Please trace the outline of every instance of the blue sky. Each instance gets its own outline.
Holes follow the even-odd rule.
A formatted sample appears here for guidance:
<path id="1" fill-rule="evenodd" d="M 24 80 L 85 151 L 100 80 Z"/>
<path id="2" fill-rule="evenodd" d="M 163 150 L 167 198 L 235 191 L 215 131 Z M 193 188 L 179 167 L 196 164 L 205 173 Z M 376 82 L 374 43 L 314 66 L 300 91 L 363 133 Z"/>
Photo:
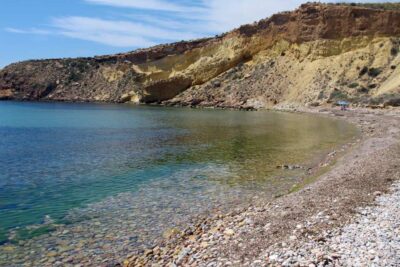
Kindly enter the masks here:
<path id="1" fill-rule="evenodd" d="M 129 51 L 158 44 L 209 36 L 224 32 L 246 23 L 250 23 L 269 16 L 275 12 L 293 9 L 305 1 L 293 0 L 145 0 L 2 0 L 0 14 L 0 68 L 10 63 L 28 59 L 91 56 Z M 385 2 L 383 1 L 368 1 L 372 2 Z"/>

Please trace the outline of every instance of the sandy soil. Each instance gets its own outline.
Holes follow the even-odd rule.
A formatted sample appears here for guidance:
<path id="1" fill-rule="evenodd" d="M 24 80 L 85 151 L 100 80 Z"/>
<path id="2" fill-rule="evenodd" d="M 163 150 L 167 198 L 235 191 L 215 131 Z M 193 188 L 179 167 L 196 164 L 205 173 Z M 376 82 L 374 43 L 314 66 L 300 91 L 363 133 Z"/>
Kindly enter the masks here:
<path id="1" fill-rule="evenodd" d="M 334 116 L 348 121 L 358 126 L 361 131 L 361 138 L 331 153 L 316 167 L 310 171 L 310 177 L 306 178 L 301 189 L 279 198 L 272 202 L 266 202 L 259 200 L 257 204 L 243 210 L 236 210 L 228 214 L 217 214 L 209 218 L 205 218 L 190 226 L 183 232 L 172 236 L 159 246 L 144 251 L 142 255 L 132 255 L 124 262 L 124 266 L 253 266 L 282 265 L 304 266 L 306 262 L 297 262 L 285 263 L 276 253 L 287 248 L 299 248 L 304 244 L 311 241 L 322 244 L 328 240 L 332 232 L 353 222 L 360 208 L 373 204 L 376 197 L 387 192 L 396 180 L 400 178 L 400 110 L 351 110 L 343 112 L 333 109 L 322 109 L 302 110 L 328 116 Z M 322 171 L 326 171 L 314 183 L 314 179 Z"/>

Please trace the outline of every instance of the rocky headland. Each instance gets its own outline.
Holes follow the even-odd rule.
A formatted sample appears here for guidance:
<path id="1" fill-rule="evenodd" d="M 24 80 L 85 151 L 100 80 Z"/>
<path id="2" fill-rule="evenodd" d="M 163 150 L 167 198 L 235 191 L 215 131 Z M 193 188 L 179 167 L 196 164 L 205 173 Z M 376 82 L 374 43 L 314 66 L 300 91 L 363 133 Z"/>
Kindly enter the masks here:
<path id="1" fill-rule="evenodd" d="M 332 116 L 346 120 L 358 126 L 361 132 L 359 139 L 326 156 L 319 165 L 309 171 L 309 176 L 288 194 L 271 201 L 260 199 L 250 207 L 197 220 L 185 229 L 172 229 L 166 232 L 164 240 L 155 246 L 128 256 L 122 265 L 131 267 L 136 266 L 394 266 L 400 265 L 399 215 L 400 139 L 400 112 L 396 107 L 400 105 L 400 13 L 398 5 L 356 5 L 307 3 L 294 11 L 279 13 L 259 22 L 244 26 L 214 38 L 157 46 L 128 53 L 90 58 L 35 60 L 11 64 L 0 71 L 0 99 L 59 101 L 73 101 L 153 103 L 166 105 L 253 109 L 271 108 L 284 110 L 316 113 L 320 116 Z M 330 106 L 339 100 L 348 100 L 353 108 L 348 111 L 339 111 Z"/>
<path id="2" fill-rule="evenodd" d="M 61 101 L 125 102 L 212 107 L 253 108 L 269 108 L 279 105 L 293 103 L 304 105 L 322 105 L 344 99 L 361 106 L 397 106 L 400 101 L 400 70 L 397 66 L 400 59 L 398 54 L 400 42 L 400 12 L 396 4 L 380 6 L 307 3 L 301 6 L 295 11 L 279 13 L 253 24 L 246 25 L 217 37 L 157 46 L 127 53 L 89 58 L 38 60 L 33 60 L 12 64 L 0 71 L 0 99 Z"/>

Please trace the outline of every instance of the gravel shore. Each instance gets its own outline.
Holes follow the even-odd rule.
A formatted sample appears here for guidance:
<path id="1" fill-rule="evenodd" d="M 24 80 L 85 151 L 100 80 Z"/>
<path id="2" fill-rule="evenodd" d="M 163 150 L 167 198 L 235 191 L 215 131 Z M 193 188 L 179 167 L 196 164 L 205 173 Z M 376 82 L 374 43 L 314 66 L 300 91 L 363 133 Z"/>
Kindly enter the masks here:
<path id="1" fill-rule="evenodd" d="M 308 111 L 344 119 L 359 126 L 362 133 L 360 139 L 344 146 L 328 155 L 317 168 L 310 170 L 310 177 L 319 177 L 314 183 L 312 178 L 306 178 L 303 184 L 298 185 L 302 189 L 271 201 L 260 201 L 246 209 L 232 211 L 228 214 L 216 214 L 211 218 L 204 219 L 139 255 L 132 255 L 124 262 L 124 266 L 399 266 L 399 214 L 400 197 L 399 184 L 395 182 L 400 178 L 400 128 L 399 124 L 400 114 L 398 110 L 355 110 L 344 112 L 320 109 Z"/>
<path id="2" fill-rule="evenodd" d="M 323 232 L 324 240 L 304 242 L 298 248 L 290 247 L 282 248 L 272 251 L 260 259 L 261 261 L 265 260 L 274 265 L 291 266 L 295 265 L 306 266 L 400 266 L 400 183 L 396 183 L 392 188 L 392 192 L 386 195 L 380 196 L 381 192 L 374 192 L 377 197 L 375 206 L 366 207 L 359 210 L 353 222 L 339 229 Z"/>

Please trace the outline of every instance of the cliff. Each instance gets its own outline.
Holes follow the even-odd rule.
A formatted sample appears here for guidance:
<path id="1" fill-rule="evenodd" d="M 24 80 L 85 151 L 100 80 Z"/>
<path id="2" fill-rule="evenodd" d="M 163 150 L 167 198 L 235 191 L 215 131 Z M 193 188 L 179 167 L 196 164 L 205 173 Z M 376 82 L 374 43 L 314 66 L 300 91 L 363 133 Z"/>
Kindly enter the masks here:
<path id="1" fill-rule="evenodd" d="M 358 105 L 400 105 L 400 70 L 399 64 L 400 26 L 400 12 L 395 8 L 386 9 L 373 6 L 310 4 L 303 5 L 295 11 L 279 13 L 257 23 L 246 25 L 220 36 L 200 40 L 163 45 L 121 54 L 89 58 L 41 60 L 34 60 L 11 64 L 0 71 L 0 99 L 74 101 L 85 101 L 159 103 L 178 105 L 210 106 L 244 108 L 262 108 L 295 103 L 300 104 L 317 105 L 334 102 L 340 99 L 346 99 Z"/>

